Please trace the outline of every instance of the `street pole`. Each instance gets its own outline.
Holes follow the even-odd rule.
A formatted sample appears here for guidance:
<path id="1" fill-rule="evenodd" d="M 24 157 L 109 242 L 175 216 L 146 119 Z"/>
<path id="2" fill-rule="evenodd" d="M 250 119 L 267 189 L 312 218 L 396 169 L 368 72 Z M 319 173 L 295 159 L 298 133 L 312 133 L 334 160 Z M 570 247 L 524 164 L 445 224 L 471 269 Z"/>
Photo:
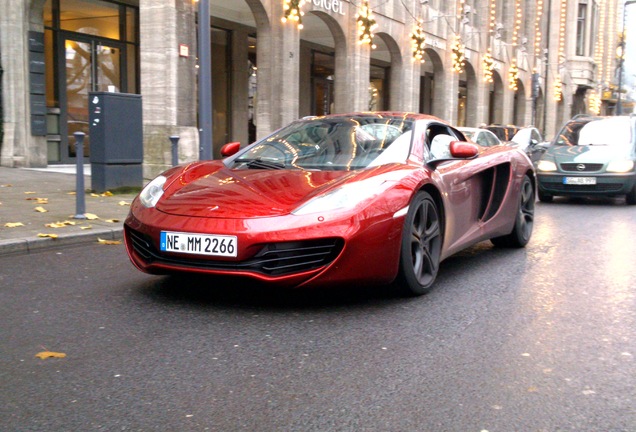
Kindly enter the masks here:
<path id="1" fill-rule="evenodd" d="M 619 70 L 618 85 L 618 91 L 616 111 L 616 115 L 623 115 L 622 98 L 622 82 L 625 52 L 626 40 L 625 36 L 626 16 L 626 8 L 628 4 L 636 3 L 636 0 L 626 0 L 623 5 L 622 28 L 620 46 Z"/>
<path id="2" fill-rule="evenodd" d="M 199 0 L 198 13 L 198 57 L 199 61 L 198 78 L 198 82 L 199 144 L 199 160 L 211 160 L 213 140 L 212 133 L 212 91 L 211 58 L 210 23 L 210 15 L 209 0 Z"/>

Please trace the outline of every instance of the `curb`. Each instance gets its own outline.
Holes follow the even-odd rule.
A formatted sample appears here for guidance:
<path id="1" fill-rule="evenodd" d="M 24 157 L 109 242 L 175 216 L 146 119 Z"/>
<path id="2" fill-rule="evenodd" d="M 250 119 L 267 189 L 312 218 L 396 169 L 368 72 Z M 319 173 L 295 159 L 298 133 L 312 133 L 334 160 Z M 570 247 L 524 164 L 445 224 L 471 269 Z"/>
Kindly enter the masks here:
<path id="1" fill-rule="evenodd" d="M 0 256 L 29 254 L 62 247 L 73 246 L 91 243 L 96 243 L 98 239 L 111 240 L 123 240 L 123 225 L 122 227 L 110 229 L 98 229 L 83 233 L 76 233 L 61 235 L 56 239 L 50 238 L 41 238 L 37 237 L 5 240 L 0 240 Z"/>

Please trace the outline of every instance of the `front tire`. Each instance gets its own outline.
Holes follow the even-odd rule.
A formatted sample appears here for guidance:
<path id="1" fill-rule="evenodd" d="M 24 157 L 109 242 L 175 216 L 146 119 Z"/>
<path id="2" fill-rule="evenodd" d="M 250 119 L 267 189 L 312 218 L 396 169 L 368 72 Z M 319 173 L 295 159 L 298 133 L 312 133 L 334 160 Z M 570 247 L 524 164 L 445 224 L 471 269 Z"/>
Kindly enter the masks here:
<path id="1" fill-rule="evenodd" d="M 554 197 L 551 195 L 541 192 L 540 188 L 538 192 L 538 197 L 539 201 L 544 202 L 552 202 Z"/>
<path id="2" fill-rule="evenodd" d="M 413 296 L 422 295 L 430 291 L 438 272 L 440 261 L 442 243 L 443 239 L 439 209 L 430 194 L 424 191 L 419 191 L 410 204 L 408 212 L 404 222 L 402 237 L 399 273 L 396 281 L 400 290 L 404 294 Z"/>
<path id="3" fill-rule="evenodd" d="M 519 205 L 513 229 L 511 233 L 504 236 L 492 238 L 491 241 L 495 246 L 504 247 L 520 248 L 526 246 L 530 239 L 533 229 L 535 198 L 534 186 L 530 177 L 526 175 L 521 186 Z"/>
<path id="4" fill-rule="evenodd" d="M 628 194 L 626 194 L 626 204 L 629 205 L 636 205 L 636 183 Z"/>

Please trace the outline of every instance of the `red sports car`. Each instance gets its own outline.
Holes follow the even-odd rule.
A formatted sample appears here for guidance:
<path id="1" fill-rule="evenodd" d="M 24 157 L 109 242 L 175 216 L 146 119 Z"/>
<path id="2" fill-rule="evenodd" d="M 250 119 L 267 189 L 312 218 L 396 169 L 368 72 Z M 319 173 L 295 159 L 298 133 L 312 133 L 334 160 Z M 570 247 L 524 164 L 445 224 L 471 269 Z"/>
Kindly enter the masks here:
<path id="1" fill-rule="evenodd" d="M 134 201 L 125 223 L 125 244 L 132 263 L 142 271 L 155 274 L 192 272 L 223 276 L 249 277 L 262 282 L 288 286 L 322 286 L 346 283 L 393 284 L 407 294 L 420 295 L 431 289 L 442 260 L 475 243 L 489 239 L 497 246 L 522 247 L 529 241 L 533 228 L 535 193 L 535 173 L 527 156 L 519 150 L 503 146 L 487 148 L 468 142 L 461 132 L 436 117 L 412 113 L 378 112 L 323 116 L 301 119 L 242 149 L 238 143 L 227 144 L 223 149 L 224 160 L 202 161 L 174 167 L 151 181 Z"/>

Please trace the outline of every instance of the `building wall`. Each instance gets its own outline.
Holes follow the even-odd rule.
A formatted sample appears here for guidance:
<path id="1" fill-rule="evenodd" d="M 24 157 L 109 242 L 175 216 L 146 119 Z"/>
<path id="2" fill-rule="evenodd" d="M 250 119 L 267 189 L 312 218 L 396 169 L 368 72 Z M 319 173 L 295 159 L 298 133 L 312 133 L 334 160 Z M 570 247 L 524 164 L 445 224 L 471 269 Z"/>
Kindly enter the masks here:
<path id="1" fill-rule="evenodd" d="M 422 105 L 431 113 L 451 122 L 474 126 L 489 122 L 529 124 L 534 119 L 550 138 L 581 102 L 574 103 L 574 95 L 585 98 L 588 87 L 597 87 L 599 94 L 608 80 L 601 72 L 611 69 L 613 52 L 610 28 L 614 30 L 618 0 L 592 0 L 604 18 L 588 25 L 599 25 L 599 45 L 608 49 L 595 50 L 595 58 L 576 56 L 574 52 L 578 2 L 553 0 L 545 4 L 539 21 L 539 3 L 526 0 L 473 0 L 465 2 L 390 0 L 381 3 L 374 12 L 376 21 L 375 40 L 382 48 L 382 54 L 359 42 L 355 16 L 362 1 L 334 0 L 308 0 L 303 8 L 307 22 L 313 19 L 329 41 L 325 47 L 333 51 L 335 60 L 335 113 L 368 109 L 370 64 L 376 60 L 388 64 L 388 105 L 391 110 L 419 111 Z M 189 0 L 130 0 L 140 8 L 140 86 L 143 100 L 144 144 L 144 175 L 149 178 L 170 165 L 170 135 L 179 135 L 180 162 L 198 159 L 196 43 L 196 2 Z M 282 23 L 283 0 L 235 0 L 251 16 L 231 31 L 232 107 L 229 119 L 230 140 L 247 144 L 247 83 L 241 77 L 247 63 L 246 41 L 250 33 L 256 34 L 258 98 L 255 115 L 256 136 L 260 137 L 310 111 L 311 83 L 310 45 L 304 42 L 305 34 L 292 23 Z M 45 138 L 32 136 L 30 129 L 27 51 L 27 31 L 42 28 L 42 0 L 0 0 L 0 53 L 4 70 L 3 81 L 4 138 L 0 150 L 0 163 L 5 166 L 43 166 L 47 163 Z M 425 64 L 413 60 L 410 34 L 417 19 L 422 19 L 426 37 Z M 462 73 L 453 72 L 453 40 L 458 31 L 466 47 L 466 65 Z M 540 104 L 535 112 L 531 95 L 531 76 L 535 67 L 540 76 Z M 490 49 L 493 54 L 495 69 L 493 83 L 484 82 L 484 54 Z M 517 94 L 509 88 L 509 71 L 514 60 L 519 66 Z M 556 77 L 563 82 L 563 101 L 555 102 L 553 87 Z M 459 110 L 460 81 L 465 84 L 466 107 Z M 517 8 L 523 10 L 515 44 L 513 38 Z M 212 7 L 212 18 L 231 23 L 232 18 L 216 16 Z M 180 56 L 180 45 L 189 47 L 189 56 Z M 472 6 L 470 11 L 457 9 L 463 4 Z M 562 6 L 565 11 L 563 28 L 560 17 Z M 543 50 L 547 50 L 547 64 L 543 56 Z"/>

